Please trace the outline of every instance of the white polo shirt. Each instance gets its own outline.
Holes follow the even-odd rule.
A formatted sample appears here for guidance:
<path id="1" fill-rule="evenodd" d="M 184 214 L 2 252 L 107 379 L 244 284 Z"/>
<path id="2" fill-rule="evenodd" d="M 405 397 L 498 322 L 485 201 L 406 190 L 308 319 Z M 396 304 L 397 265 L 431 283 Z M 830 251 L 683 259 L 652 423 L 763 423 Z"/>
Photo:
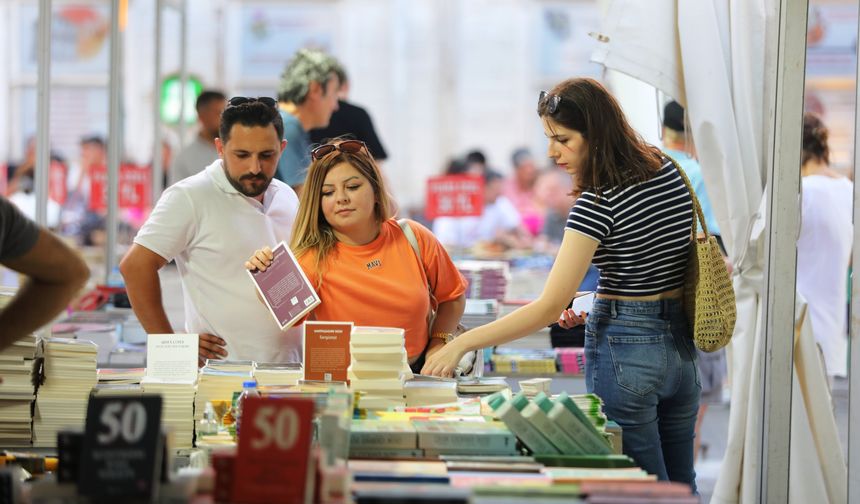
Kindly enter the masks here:
<path id="1" fill-rule="evenodd" d="M 254 286 L 243 265 L 254 251 L 267 245 L 272 246 L 283 240 L 289 242 L 293 224 L 298 208 L 298 198 L 294 191 L 284 183 L 273 179 L 261 203 L 240 193 L 227 181 L 220 158 L 200 172 L 175 184 L 165 191 L 147 221 L 137 234 L 134 242 L 156 253 L 168 261 L 175 259 L 183 288 L 186 324 L 185 329 L 188 333 L 210 333 L 225 339 L 229 360 L 255 360 L 261 362 L 301 362 L 300 331 L 282 332 L 258 297 Z"/>

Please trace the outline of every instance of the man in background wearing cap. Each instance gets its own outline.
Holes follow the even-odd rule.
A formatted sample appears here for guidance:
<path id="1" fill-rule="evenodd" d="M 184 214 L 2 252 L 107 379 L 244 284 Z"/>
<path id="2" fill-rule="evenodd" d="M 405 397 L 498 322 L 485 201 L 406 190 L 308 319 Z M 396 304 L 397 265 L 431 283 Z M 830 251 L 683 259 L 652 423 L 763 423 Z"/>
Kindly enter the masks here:
<path id="1" fill-rule="evenodd" d="M 282 74 L 278 92 L 279 109 L 284 123 L 284 139 L 288 142 L 279 161 L 276 178 L 288 184 L 300 195 L 310 162 L 310 129 L 328 127 L 332 114 L 338 108 L 338 91 L 340 84 L 337 74 L 339 63 L 330 55 L 316 50 L 302 49 L 297 52 Z"/>
<path id="2" fill-rule="evenodd" d="M 680 165 L 688 177 L 701 206 L 709 233 L 716 236 L 722 249 L 719 227 L 714 217 L 710 200 L 707 193 L 702 175 L 701 168 L 695 156 L 695 151 L 692 141 L 687 137 L 685 129 L 685 110 L 677 101 L 671 101 L 664 107 L 663 126 L 663 137 L 664 151 Z"/>

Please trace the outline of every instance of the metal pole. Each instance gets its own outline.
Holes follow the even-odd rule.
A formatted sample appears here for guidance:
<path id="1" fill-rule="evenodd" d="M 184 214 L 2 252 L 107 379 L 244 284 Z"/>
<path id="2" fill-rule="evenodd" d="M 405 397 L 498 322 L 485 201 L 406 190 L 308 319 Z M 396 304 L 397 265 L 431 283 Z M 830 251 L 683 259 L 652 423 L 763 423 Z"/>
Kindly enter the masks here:
<path id="1" fill-rule="evenodd" d="M 187 33 L 188 9 L 187 0 L 182 0 L 180 6 L 180 22 L 181 26 L 180 33 L 180 108 L 178 128 L 179 142 L 179 151 L 186 145 L 186 124 L 184 115 L 186 104 L 186 88 L 188 79 L 187 58 L 187 54 L 188 38 Z"/>
<path id="2" fill-rule="evenodd" d="M 154 127 L 153 136 L 152 185 L 152 197 L 151 204 L 153 208 L 163 189 L 163 168 L 162 157 L 163 151 L 162 142 L 161 105 L 162 97 L 161 82 L 162 78 L 161 69 L 162 52 L 161 47 L 162 7 L 162 0 L 156 0 L 155 7 L 155 13 L 154 42 L 155 46 L 154 65 L 154 92 L 153 123 Z"/>
<path id="3" fill-rule="evenodd" d="M 110 64 L 109 105 L 108 172 L 107 232 L 105 285 L 117 263 L 116 253 L 118 220 L 118 183 L 122 144 L 121 105 L 121 68 L 122 50 L 120 27 L 120 0 L 111 0 Z"/>
<path id="4" fill-rule="evenodd" d="M 856 419 L 860 419 L 860 281 L 858 281 L 858 274 L 854 272 L 851 279 L 850 340 L 848 441 L 848 503 L 860 503 L 860 431 L 855 427 Z M 854 244 L 852 262 L 860 271 L 860 248 L 855 244 L 860 244 L 857 233 L 860 228 L 860 212 L 860 186 L 856 182 L 860 173 L 860 86 L 855 86 L 855 131 L 854 154 L 855 158 L 854 169 Z M 858 67 L 857 82 L 860 82 L 860 67 Z M 857 29 L 860 35 L 860 22 Z"/>
<path id="5" fill-rule="evenodd" d="M 767 215 L 769 223 L 766 245 L 766 263 L 764 275 L 765 336 L 764 369 L 762 397 L 763 405 L 762 439 L 758 502 L 783 504 L 789 501 L 789 480 L 790 458 L 795 296 L 796 288 L 796 244 L 799 227 L 799 203 L 801 147 L 808 0 L 779 0 L 779 30 L 777 50 L 775 109 L 773 142 L 769 147 L 774 154 L 768 173 Z"/>
<path id="6" fill-rule="evenodd" d="M 38 71 L 37 94 L 37 129 L 36 162 L 34 169 L 36 202 L 36 222 L 44 227 L 47 223 L 47 209 L 50 169 L 50 85 L 52 2 L 51 0 L 40 0 L 38 18 Z"/>

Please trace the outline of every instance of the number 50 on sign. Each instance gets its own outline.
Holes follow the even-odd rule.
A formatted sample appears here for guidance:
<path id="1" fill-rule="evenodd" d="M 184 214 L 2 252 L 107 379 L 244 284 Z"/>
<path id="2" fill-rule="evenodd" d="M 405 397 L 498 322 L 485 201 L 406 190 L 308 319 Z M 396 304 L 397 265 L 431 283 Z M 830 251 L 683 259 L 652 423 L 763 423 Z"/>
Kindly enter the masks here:
<path id="1" fill-rule="evenodd" d="M 310 461 L 310 453 L 314 404 L 312 400 L 303 398 L 265 398 L 249 397 L 243 405 L 242 421 L 234 477 L 233 500 L 238 503 L 261 503 L 276 502 L 300 504 L 312 501 L 313 489 L 309 483 L 313 480 L 313 467 Z"/>

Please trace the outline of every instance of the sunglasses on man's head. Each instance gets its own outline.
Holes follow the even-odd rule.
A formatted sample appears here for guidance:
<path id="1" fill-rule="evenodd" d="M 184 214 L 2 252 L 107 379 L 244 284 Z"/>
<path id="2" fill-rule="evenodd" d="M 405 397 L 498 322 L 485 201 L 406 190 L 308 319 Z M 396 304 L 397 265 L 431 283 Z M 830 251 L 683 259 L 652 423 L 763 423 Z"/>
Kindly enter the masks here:
<path id="1" fill-rule="evenodd" d="M 273 98 L 269 97 L 248 97 L 236 96 L 228 100 L 228 107 L 236 107 L 247 104 L 257 102 L 261 103 L 272 108 L 276 107 L 277 103 Z"/>
<path id="2" fill-rule="evenodd" d="M 314 160 L 318 160 L 333 152 L 337 151 L 352 154 L 357 154 L 363 147 L 367 152 L 367 147 L 363 141 L 355 140 L 346 140 L 336 144 L 330 143 L 321 145 L 311 150 L 311 155 Z"/>
<path id="3" fill-rule="evenodd" d="M 551 115 L 556 113 L 561 102 L 561 97 L 557 95 L 551 95 L 546 91 L 541 91 L 539 95 L 538 107 L 540 108 L 545 102 L 547 107 L 547 112 Z"/>

